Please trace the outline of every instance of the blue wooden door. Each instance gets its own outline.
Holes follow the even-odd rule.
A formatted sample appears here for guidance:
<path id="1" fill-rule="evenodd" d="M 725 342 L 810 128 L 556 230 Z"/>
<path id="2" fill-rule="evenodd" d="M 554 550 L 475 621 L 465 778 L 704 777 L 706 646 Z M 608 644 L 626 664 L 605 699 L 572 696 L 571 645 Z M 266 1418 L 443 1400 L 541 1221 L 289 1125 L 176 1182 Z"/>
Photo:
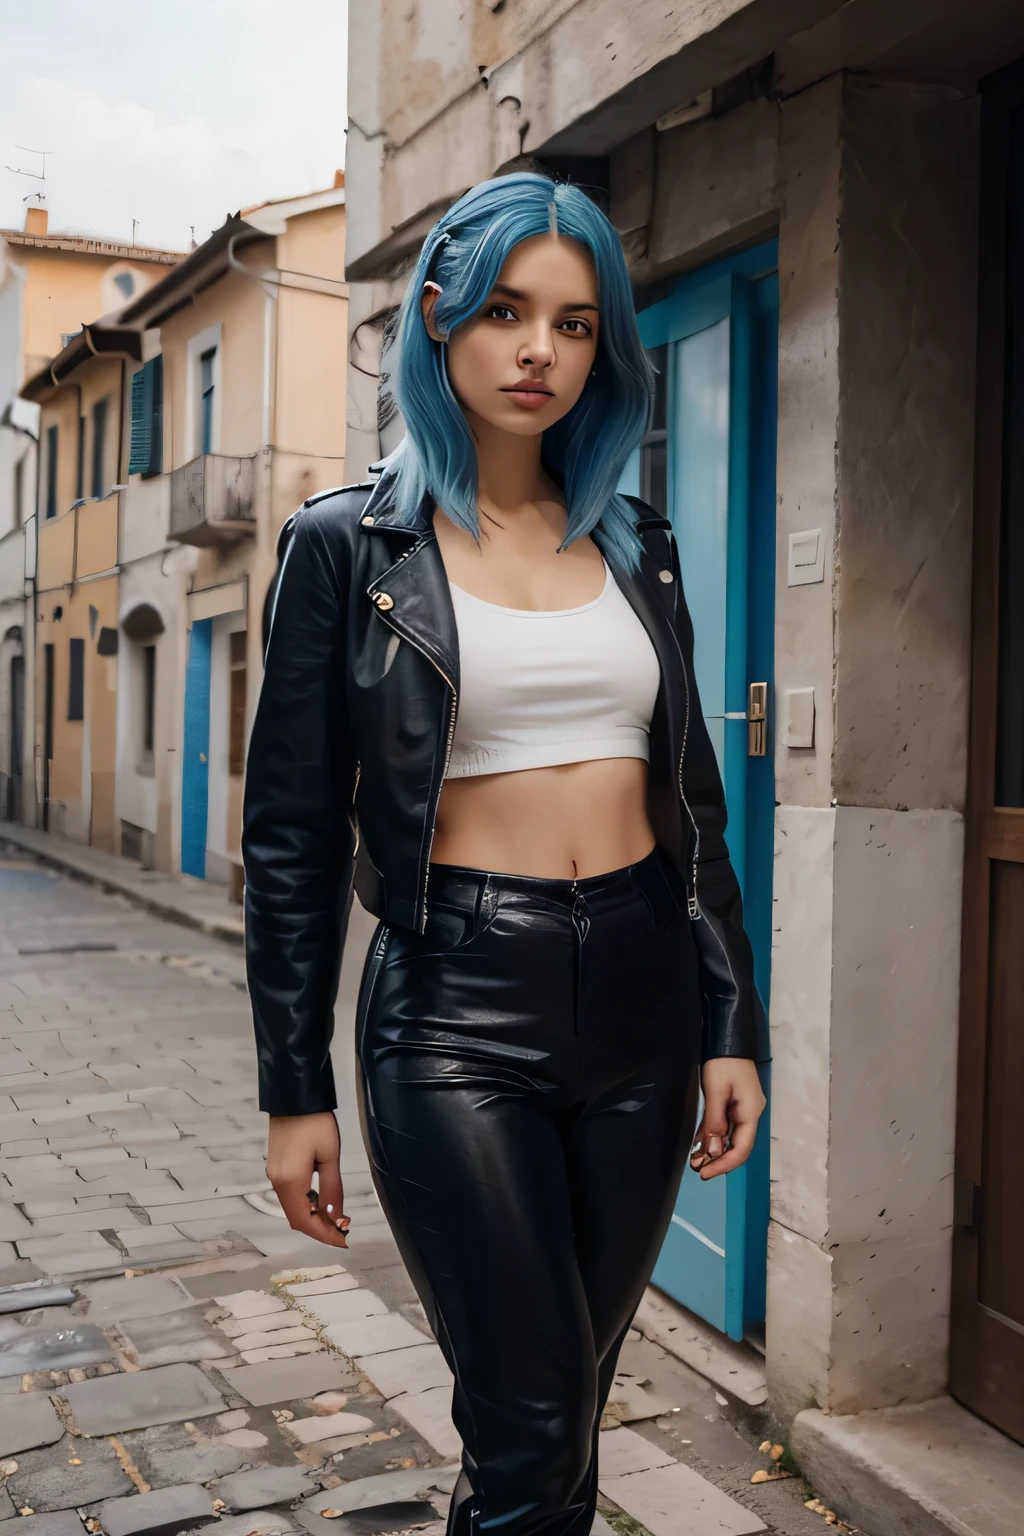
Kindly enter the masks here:
<path id="1" fill-rule="evenodd" d="M 670 518 L 679 544 L 684 586 L 695 629 L 695 668 L 705 717 L 723 775 L 729 812 L 728 846 L 742 887 L 760 994 L 767 1007 L 770 970 L 774 800 L 773 735 L 769 713 L 766 756 L 748 756 L 748 689 L 753 682 L 767 683 L 772 704 L 775 559 L 775 444 L 777 413 L 777 248 L 775 241 L 680 280 L 667 298 L 639 313 L 641 335 L 659 371 L 659 390 L 651 429 L 620 487 L 642 496 Z M 687 1168 L 680 1186 L 675 1212 L 653 1276 L 654 1283 L 731 1337 L 738 1338 L 764 1320 L 769 1131 L 766 1111 L 753 1155 L 743 1168 L 705 1184 Z"/>
<path id="2" fill-rule="evenodd" d="M 193 621 L 190 634 L 185 691 L 182 784 L 181 866 L 182 872 L 205 879 L 208 811 L 211 649 L 212 645 L 212 619 Z"/>

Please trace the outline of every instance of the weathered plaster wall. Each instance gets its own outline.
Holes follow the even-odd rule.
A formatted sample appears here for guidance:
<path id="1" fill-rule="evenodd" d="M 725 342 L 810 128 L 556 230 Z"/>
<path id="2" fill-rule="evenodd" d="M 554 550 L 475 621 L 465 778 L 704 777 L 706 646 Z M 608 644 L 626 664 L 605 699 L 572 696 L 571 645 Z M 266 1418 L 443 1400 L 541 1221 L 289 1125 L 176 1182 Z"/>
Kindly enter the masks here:
<path id="1" fill-rule="evenodd" d="M 834 793 L 841 802 L 892 807 L 964 806 L 969 680 L 963 664 L 969 641 L 973 454 L 975 307 L 964 299 L 976 291 L 977 163 L 977 102 L 931 87 L 880 85 L 850 77 L 845 91 L 842 246 L 839 312 L 842 391 L 840 406 Z"/>
<path id="2" fill-rule="evenodd" d="M 616 147 L 610 155 L 610 217 L 621 235 L 634 282 L 640 285 L 705 264 L 725 252 L 774 233 L 778 220 L 778 157 L 781 114 L 775 104 L 761 98 L 718 117 L 705 119 L 662 132 L 650 127 Z"/>
<path id="3" fill-rule="evenodd" d="M 773 1408 L 782 1423 L 811 1403 L 841 1413 L 934 1396 L 946 1380 L 961 889 L 963 765 L 969 656 L 967 627 L 971 520 L 976 124 L 974 106 L 935 91 L 836 77 L 784 105 L 782 169 L 777 688 L 814 685 L 819 700 L 813 751 L 778 749 L 773 994 L 773 1151 L 767 1364 Z M 826 531 L 826 581 L 816 586 L 786 587 L 787 534 L 814 526 Z"/>
<path id="4" fill-rule="evenodd" d="M 444 0 L 441 5 L 403 0 L 362 0 L 350 23 L 350 125 L 346 171 L 349 192 L 348 271 L 353 280 L 387 275 L 389 265 L 413 248 L 439 210 L 502 164 L 522 152 L 604 154 L 653 123 L 660 116 L 767 55 L 783 39 L 835 11 L 839 0 L 676 0 L 671 6 L 644 4 L 623 8 L 620 0 L 531 1 L 496 10 L 484 0 Z"/>

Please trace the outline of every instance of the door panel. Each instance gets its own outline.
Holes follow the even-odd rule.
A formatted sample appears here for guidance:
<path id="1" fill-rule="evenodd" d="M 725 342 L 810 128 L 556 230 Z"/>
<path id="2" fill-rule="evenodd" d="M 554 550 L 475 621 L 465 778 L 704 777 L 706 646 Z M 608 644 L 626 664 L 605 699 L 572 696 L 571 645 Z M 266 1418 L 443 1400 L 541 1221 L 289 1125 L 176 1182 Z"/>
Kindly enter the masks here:
<path id="1" fill-rule="evenodd" d="M 629 470 L 628 490 L 657 485 L 661 453 L 666 453 L 665 504 L 657 508 L 670 517 L 679 545 L 684 587 L 695 628 L 695 668 L 705 720 L 722 771 L 729 812 L 728 845 L 748 905 L 747 923 L 758 954 L 758 983 L 766 1001 L 769 975 L 774 802 L 772 756 L 752 760 L 747 753 L 747 691 L 750 681 L 771 683 L 774 617 L 775 457 L 777 346 L 777 255 L 774 242 L 680 281 L 672 295 L 639 315 L 642 337 L 663 368 L 664 433 L 658 434 L 659 408 L 650 434 Z M 653 1279 L 658 1286 L 735 1339 L 763 1320 L 768 1199 L 768 1114 L 764 1115 L 755 1152 L 747 1165 L 722 1179 L 704 1183 L 687 1168 Z"/>
<path id="2" fill-rule="evenodd" d="M 186 677 L 182 781 L 181 868 L 182 872 L 205 879 L 209 788 L 210 681 L 211 675 L 212 619 L 194 621 L 191 629 Z"/>
<path id="3" fill-rule="evenodd" d="M 985 83 L 983 107 L 971 728 L 966 820 L 950 1371 L 953 1396 L 1024 1443 L 1024 1233 L 1021 1216 L 1024 1157 L 1018 1122 L 1024 1071 L 1024 654 L 1021 590 L 1024 586 L 1024 61 Z"/>

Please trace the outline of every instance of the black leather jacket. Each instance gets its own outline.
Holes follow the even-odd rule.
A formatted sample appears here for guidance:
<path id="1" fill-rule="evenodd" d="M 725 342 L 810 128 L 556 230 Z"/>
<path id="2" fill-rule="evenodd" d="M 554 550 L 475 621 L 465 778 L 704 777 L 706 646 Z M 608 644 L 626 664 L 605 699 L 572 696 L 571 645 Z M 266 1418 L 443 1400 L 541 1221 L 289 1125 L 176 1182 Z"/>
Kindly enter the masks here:
<path id="1" fill-rule="evenodd" d="M 389 924 L 423 930 L 428 900 L 428 866 L 436 811 L 455 726 L 459 683 L 457 631 L 447 578 L 425 499 L 415 526 L 400 526 L 378 505 L 374 484 L 360 484 L 312 497 L 281 529 L 278 572 L 268 598 L 265 672 L 248 753 L 243 824 L 247 973 L 257 1039 L 261 1109 L 278 1116 L 332 1110 L 336 1103 L 329 1052 L 336 990 L 353 883 L 363 905 Z M 662 678 L 651 728 L 648 812 L 658 843 L 669 855 L 685 889 L 699 958 L 704 1008 L 703 1058 L 727 1055 L 768 1060 L 767 1028 L 754 985 L 751 949 L 742 924 L 741 897 L 724 841 L 726 817 L 722 784 L 693 681 L 693 634 L 669 523 L 636 501 L 645 552 L 638 572 L 613 574 L 655 644 Z"/>

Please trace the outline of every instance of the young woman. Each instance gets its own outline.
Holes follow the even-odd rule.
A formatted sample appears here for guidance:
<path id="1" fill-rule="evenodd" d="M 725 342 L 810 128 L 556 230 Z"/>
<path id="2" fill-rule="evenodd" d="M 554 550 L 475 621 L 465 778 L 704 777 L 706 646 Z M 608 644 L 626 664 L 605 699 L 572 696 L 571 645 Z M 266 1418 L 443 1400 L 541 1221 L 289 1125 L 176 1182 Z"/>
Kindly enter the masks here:
<path id="1" fill-rule="evenodd" d="M 248 971 L 258 1045 L 261 1105 L 271 1116 L 267 1170 L 293 1228 L 346 1247 L 329 1042 L 351 888 L 381 921 L 366 964 L 356 1027 L 362 1121 L 376 1189 L 454 1380 L 453 1418 L 465 1446 L 448 1525 L 450 1536 L 497 1528 L 510 1536 L 586 1536 L 596 1503 L 597 1431 L 621 1344 L 659 1252 L 691 1140 L 700 1068 L 706 1110 L 690 1157 L 704 1179 L 735 1169 L 749 1154 L 764 1101 L 755 1064 L 768 1056 L 737 885 L 725 847 L 723 790 L 693 681 L 693 641 L 670 524 L 640 502 L 615 494 L 622 467 L 644 432 L 651 382 L 619 242 L 608 220 L 579 189 L 520 173 L 479 185 L 448 210 L 426 240 L 400 315 L 396 392 L 408 435 L 377 481 L 312 498 L 286 526 L 247 777 L 244 837 Z"/>

